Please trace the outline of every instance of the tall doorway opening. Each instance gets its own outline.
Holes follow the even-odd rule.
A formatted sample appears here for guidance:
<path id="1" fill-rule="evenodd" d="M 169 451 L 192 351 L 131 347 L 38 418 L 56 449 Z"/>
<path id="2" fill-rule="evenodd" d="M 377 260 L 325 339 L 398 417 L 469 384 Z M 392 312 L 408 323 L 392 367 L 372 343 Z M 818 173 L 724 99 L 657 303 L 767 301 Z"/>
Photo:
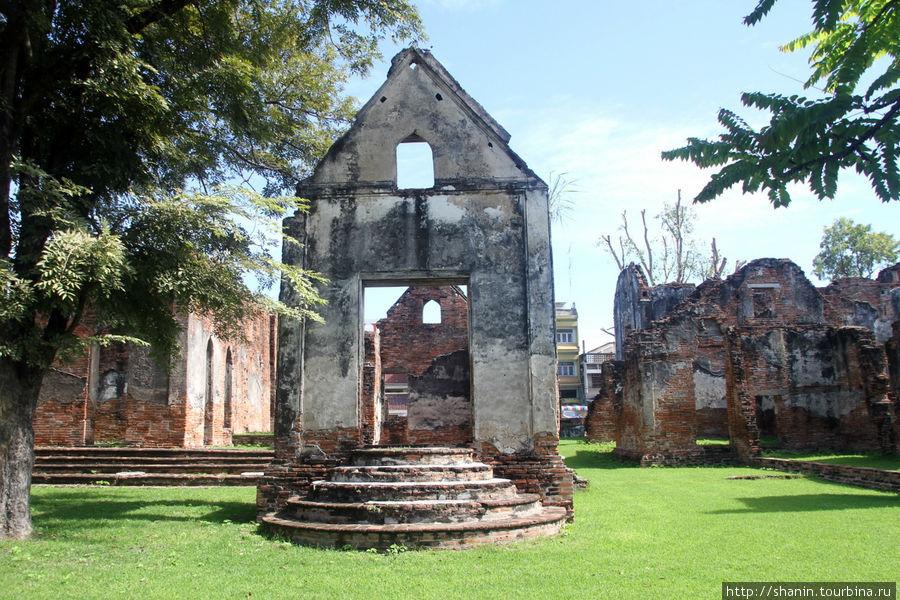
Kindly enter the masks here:
<path id="1" fill-rule="evenodd" d="M 473 415 L 470 348 L 468 280 L 445 281 L 366 282 L 363 291 L 364 321 L 364 371 L 360 397 L 363 432 L 372 432 L 368 443 L 381 445 L 444 446 L 466 446 L 472 443 Z"/>

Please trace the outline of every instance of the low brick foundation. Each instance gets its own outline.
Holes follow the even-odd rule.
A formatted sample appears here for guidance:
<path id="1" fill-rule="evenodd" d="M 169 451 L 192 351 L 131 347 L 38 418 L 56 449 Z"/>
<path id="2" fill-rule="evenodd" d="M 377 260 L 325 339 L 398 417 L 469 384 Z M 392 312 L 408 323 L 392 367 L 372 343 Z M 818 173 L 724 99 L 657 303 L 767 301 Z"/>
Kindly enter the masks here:
<path id="1" fill-rule="evenodd" d="M 740 464 L 731 447 L 718 445 L 714 446 L 698 446 L 680 451 L 672 451 L 665 453 L 635 453 L 618 447 L 613 451 L 614 455 L 623 460 L 638 462 L 642 466 L 694 466 L 732 464 Z"/>
<path id="2" fill-rule="evenodd" d="M 233 434 L 232 439 L 232 445 L 256 446 L 271 448 L 274 447 L 274 434 L 245 433 L 243 434 Z"/>
<path id="3" fill-rule="evenodd" d="M 862 467 L 785 459 L 760 457 L 748 461 L 751 466 L 788 472 L 809 474 L 827 480 L 871 489 L 900 492 L 900 471 L 894 471 Z"/>

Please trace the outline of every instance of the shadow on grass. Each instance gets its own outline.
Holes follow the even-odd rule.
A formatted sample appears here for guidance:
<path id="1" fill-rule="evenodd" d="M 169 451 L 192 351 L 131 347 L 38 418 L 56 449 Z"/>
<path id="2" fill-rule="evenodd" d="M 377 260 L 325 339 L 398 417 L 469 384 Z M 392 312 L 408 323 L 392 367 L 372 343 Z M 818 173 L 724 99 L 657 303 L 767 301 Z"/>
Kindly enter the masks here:
<path id="1" fill-rule="evenodd" d="M 256 506 L 250 503 L 224 501 L 220 502 L 193 499 L 140 501 L 125 499 L 103 497 L 100 490 L 89 492 L 68 494 L 61 496 L 32 497 L 32 510 L 37 520 L 46 523 L 57 521 L 65 521 L 66 528 L 83 529 L 95 527 L 98 521 L 110 520 L 190 522 L 199 521 L 221 524 L 228 522 L 252 522 L 256 516 Z M 151 511 L 153 507 L 166 508 L 164 512 Z M 203 509 L 210 509 L 206 513 L 193 515 Z M 185 514 L 178 514 L 180 507 Z"/>
<path id="2" fill-rule="evenodd" d="M 826 494 L 806 494 L 739 498 L 735 499 L 745 504 L 745 508 L 712 511 L 707 514 L 737 514 L 787 512 L 808 512 L 812 511 L 900 507 L 900 497 L 851 494 L 824 493 Z"/>
<path id="3" fill-rule="evenodd" d="M 640 468 L 638 464 L 634 462 L 622 460 L 613 455 L 611 450 L 601 445 L 591 448 L 592 444 L 586 444 L 583 449 L 578 449 L 573 456 L 566 458 L 565 462 L 567 466 L 573 469 L 607 469 Z"/>

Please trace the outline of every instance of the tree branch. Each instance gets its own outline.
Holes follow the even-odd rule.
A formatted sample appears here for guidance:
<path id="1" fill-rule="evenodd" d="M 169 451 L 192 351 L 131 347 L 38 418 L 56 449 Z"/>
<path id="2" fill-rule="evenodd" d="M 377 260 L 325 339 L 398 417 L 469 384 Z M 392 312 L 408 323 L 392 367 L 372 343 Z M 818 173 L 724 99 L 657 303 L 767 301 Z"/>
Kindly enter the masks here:
<path id="1" fill-rule="evenodd" d="M 622 251 L 621 258 L 617 253 L 611 241 L 611 235 L 607 235 L 605 236 L 601 236 L 601 240 L 603 240 L 607 245 L 609 252 L 613 257 L 616 262 L 617 266 L 620 271 L 624 269 L 624 261 L 625 257 L 624 248 L 622 248 L 621 237 L 620 240 L 620 247 Z"/>
<path id="2" fill-rule="evenodd" d="M 826 163 L 844 158 L 858 151 L 862 146 L 866 142 L 882 129 L 900 113 L 900 99 L 894 101 L 891 109 L 877 122 L 868 129 L 864 134 L 859 136 L 850 144 L 839 152 L 826 155 L 821 155 L 815 158 L 790 168 L 784 171 L 780 175 L 779 179 L 789 178 L 807 170 L 820 165 L 824 166 Z"/>
<path id="3" fill-rule="evenodd" d="M 644 265 L 648 272 L 647 274 L 649 279 L 650 279 L 651 285 L 655 285 L 655 278 L 653 274 L 653 260 L 652 249 L 649 240 L 649 236 L 648 227 L 646 223 L 646 209 L 642 209 L 641 214 L 643 226 L 643 236 L 647 254 L 647 263 Z"/>
<path id="4" fill-rule="evenodd" d="M 161 0 L 159 3 L 144 10 L 128 18 L 125 22 L 126 28 L 129 33 L 133 35 L 139 33 L 151 25 L 165 18 L 172 16 L 187 6 L 195 3 L 195 0 Z"/>

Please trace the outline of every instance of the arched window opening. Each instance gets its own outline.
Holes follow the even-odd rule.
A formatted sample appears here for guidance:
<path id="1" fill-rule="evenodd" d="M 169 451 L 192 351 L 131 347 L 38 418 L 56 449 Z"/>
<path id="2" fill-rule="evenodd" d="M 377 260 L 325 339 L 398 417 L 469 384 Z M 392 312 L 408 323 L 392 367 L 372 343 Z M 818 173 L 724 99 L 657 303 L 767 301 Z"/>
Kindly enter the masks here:
<path id="1" fill-rule="evenodd" d="M 421 189 L 434 187 L 434 163 L 432 150 L 429 144 L 417 136 L 413 135 L 398 144 L 396 149 L 397 169 L 397 189 Z"/>
<path id="2" fill-rule="evenodd" d="M 441 306 L 436 300 L 430 300 L 423 306 L 422 321 L 425 324 L 441 324 Z"/>
<path id="3" fill-rule="evenodd" d="M 225 384 L 223 408 L 224 410 L 224 428 L 229 429 L 232 427 L 232 405 L 233 383 L 233 359 L 231 349 L 229 348 L 226 355 L 225 376 Z"/>
<path id="4" fill-rule="evenodd" d="M 212 340 L 210 339 L 207 346 L 206 357 L 206 380 L 205 391 L 204 414 L 203 441 L 204 445 L 209 445 L 213 444 L 214 432 L 214 350 Z"/>

